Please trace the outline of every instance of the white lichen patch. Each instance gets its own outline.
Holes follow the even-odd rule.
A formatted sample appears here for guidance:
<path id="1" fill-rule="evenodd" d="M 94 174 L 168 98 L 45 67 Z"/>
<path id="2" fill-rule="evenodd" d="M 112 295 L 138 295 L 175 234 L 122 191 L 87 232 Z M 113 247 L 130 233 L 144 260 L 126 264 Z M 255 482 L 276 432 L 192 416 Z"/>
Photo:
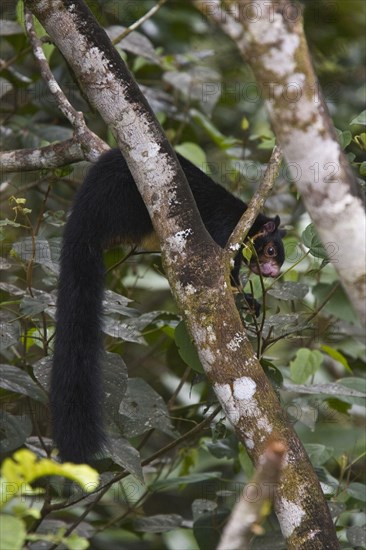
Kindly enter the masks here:
<path id="1" fill-rule="evenodd" d="M 207 333 L 208 341 L 211 343 L 213 343 L 217 341 L 216 335 L 212 326 L 207 326 L 206 331 L 207 329 Z"/>
<path id="2" fill-rule="evenodd" d="M 246 438 L 244 438 L 245 444 L 247 449 L 253 449 L 254 447 L 254 443 L 253 439 L 249 438 L 244 437 Z"/>
<path id="3" fill-rule="evenodd" d="M 283 535 L 287 538 L 291 536 L 294 530 L 301 525 L 302 518 L 306 515 L 305 511 L 302 507 L 295 503 L 284 498 L 280 498 L 279 505 L 279 509 L 277 510 L 277 514 L 281 527 Z"/>
<path id="4" fill-rule="evenodd" d="M 241 344 L 245 341 L 245 339 L 244 335 L 240 333 L 236 333 L 232 339 L 226 345 L 227 348 L 232 351 L 235 351 L 240 348 Z"/>
<path id="5" fill-rule="evenodd" d="M 160 148 L 159 144 L 155 143 L 147 143 L 149 144 L 144 143 L 137 144 L 130 152 L 131 158 L 137 163 L 143 162 L 144 166 L 152 171 L 155 176 L 156 172 L 156 160 L 160 153 Z"/>
<path id="6" fill-rule="evenodd" d="M 256 391 L 256 384 L 252 378 L 246 377 L 244 376 L 234 381 L 233 388 L 233 394 L 236 399 L 241 400 L 246 400 L 248 401 L 253 398 Z"/>
<path id="7" fill-rule="evenodd" d="M 232 424 L 236 425 L 240 418 L 240 411 L 235 402 L 230 385 L 228 384 L 214 384 L 213 387 L 215 392 L 229 419 Z"/>
<path id="8" fill-rule="evenodd" d="M 278 48 L 271 48 L 264 59 L 264 65 L 268 71 L 273 71 L 273 67 L 276 67 L 276 74 L 283 77 L 294 72 L 296 65 L 294 59 L 294 55 L 296 50 L 299 46 L 300 41 L 298 36 L 294 34 L 284 33 Z"/>
<path id="9" fill-rule="evenodd" d="M 272 426 L 267 417 L 268 416 L 263 416 L 259 418 L 257 424 L 260 429 L 268 433 L 271 433 L 272 431 Z"/>
<path id="10" fill-rule="evenodd" d="M 207 333 L 205 328 L 198 324 L 194 323 L 192 323 L 192 332 L 199 348 L 203 348 L 207 346 Z"/>
<path id="11" fill-rule="evenodd" d="M 215 355 L 210 349 L 206 348 L 200 353 L 200 357 L 202 364 L 204 361 L 207 367 L 207 370 L 211 370 L 212 366 L 215 362 Z"/>
<path id="12" fill-rule="evenodd" d="M 190 227 L 186 229 L 181 231 L 179 231 L 172 236 L 167 239 L 167 242 L 173 252 L 182 253 L 183 253 L 186 245 L 186 242 L 189 236 L 193 235 L 193 231 Z"/>
<path id="13" fill-rule="evenodd" d="M 295 34 L 290 34 L 284 25 L 282 14 L 278 13 L 270 13 L 269 9 L 265 9 L 265 3 L 261 8 L 261 19 L 256 18 L 249 26 L 250 33 L 257 44 L 276 44 L 276 46 L 270 48 L 264 59 L 264 65 L 267 70 L 272 72 L 275 66 L 276 75 L 281 76 L 294 72 L 296 65 L 294 58 L 294 54 L 300 43 L 299 37 Z M 272 17 L 271 25 L 268 25 L 268 17 Z"/>
<path id="14" fill-rule="evenodd" d="M 187 295 L 193 295 L 197 293 L 197 289 L 191 284 L 189 284 L 185 286 L 185 290 Z"/>

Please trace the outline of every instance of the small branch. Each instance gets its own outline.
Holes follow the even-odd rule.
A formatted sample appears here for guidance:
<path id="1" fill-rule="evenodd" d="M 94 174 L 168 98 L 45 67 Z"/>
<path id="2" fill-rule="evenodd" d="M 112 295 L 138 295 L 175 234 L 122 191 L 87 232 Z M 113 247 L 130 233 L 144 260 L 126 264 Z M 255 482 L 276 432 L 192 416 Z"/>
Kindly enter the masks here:
<path id="1" fill-rule="evenodd" d="M 234 508 L 228 522 L 225 527 L 219 544 L 216 550 L 245 550 L 249 548 L 249 544 L 253 534 L 257 534 L 261 532 L 259 525 L 270 510 L 268 506 L 266 510 L 266 504 L 273 502 L 280 479 L 286 447 L 281 441 L 274 441 L 269 444 L 264 453 L 262 459 L 262 463 L 250 483 L 246 486 L 241 498 Z"/>
<path id="2" fill-rule="evenodd" d="M 140 27 L 145 21 L 153 16 L 167 0 L 159 0 L 159 2 L 149 10 L 146 14 L 136 21 L 126 29 L 111 42 L 116 45 L 127 36 L 134 31 Z"/>
<path id="3" fill-rule="evenodd" d="M 231 235 L 226 246 L 226 250 L 231 251 L 233 256 L 237 253 L 239 244 L 244 241 L 247 234 L 254 222 L 265 201 L 273 187 L 277 176 L 282 159 L 282 153 L 279 147 L 275 146 L 273 150 L 262 181 L 250 202 L 247 209 L 242 216 Z"/>
<path id="4" fill-rule="evenodd" d="M 206 17 L 211 20 L 228 36 L 232 39 L 244 57 L 246 57 L 246 55 L 248 44 L 248 38 L 241 24 L 237 22 L 233 16 L 226 11 L 221 0 L 211 0 L 208 2 L 205 0 L 193 0 L 193 5 Z M 230 9 L 235 9 L 235 5 L 233 4 Z"/>
<path id="5" fill-rule="evenodd" d="M 60 110 L 73 126 L 75 138 L 80 142 L 81 148 L 84 152 L 84 158 L 91 161 L 96 161 L 102 152 L 108 150 L 108 146 L 86 126 L 83 113 L 74 109 L 66 97 L 55 78 L 50 68 L 42 48 L 42 43 L 35 32 L 32 13 L 25 6 L 25 26 L 28 37 L 33 49 L 33 53 L 40 68 L 41 75 Z"/>
<path id="6" fill-rule="evenodd" d="M 22 171 L 30 171 L 44 169 L 51 169 L 60 167 L 72 163 L 81 161 L 86 158 L 82 147 L 76 138 L 74 137 L 70 139 L 43 147 L 0 152 L 0 164 L 2 173 Z"/>

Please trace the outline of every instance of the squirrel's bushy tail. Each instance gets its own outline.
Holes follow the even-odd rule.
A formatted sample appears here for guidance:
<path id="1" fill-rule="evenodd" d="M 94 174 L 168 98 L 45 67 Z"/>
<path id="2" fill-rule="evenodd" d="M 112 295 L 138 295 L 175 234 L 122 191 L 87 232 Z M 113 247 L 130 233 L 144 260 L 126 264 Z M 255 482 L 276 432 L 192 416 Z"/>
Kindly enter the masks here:
<path id="1" fill-rule="evenodd" d="M 63 241 L 57 305 L 57 317 L 54 358 L 52 367 L 50 400 L 53 423 L 53 437 L 62 459 L 74 462 L 88 462 L 103 446 L 105 439 L 103 427 L 102 408 L 103 385 L 100 365 L 102 349 L 101 318 L 104 281 L 103 248 L 119 239 L 132 240 L 137 243 L 152 231 L 151 220 L 125 161 L 118 150 L 110 150 L 92 167 L 76 197 L 71 214 L 66 224 Z"/>
<path id="2" fill-rule="evenodd" d="M 102 387 L 100 367 L 100 358 L 102 346 L 100 324 L 104 274 L 101 247 L 82 242 L 71 242 L 65 237 L 62 253 L 60 281 L 57 306 L 57 324 L 54 356 L 51 380 L 51 405 L 53 421 L 53 437 L 63 460 L 75 462 L 87 462 L 96 452 L 100 451 L 104 441 L 101 399 Z"/>

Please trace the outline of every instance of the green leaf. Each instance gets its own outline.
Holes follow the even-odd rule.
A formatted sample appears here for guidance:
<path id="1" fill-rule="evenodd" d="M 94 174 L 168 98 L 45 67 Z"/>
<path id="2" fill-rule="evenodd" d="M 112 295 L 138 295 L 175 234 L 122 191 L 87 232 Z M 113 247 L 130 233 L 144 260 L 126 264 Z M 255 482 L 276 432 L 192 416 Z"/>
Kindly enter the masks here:
<path id="1" fill-rule="evenodd" d="M 338 319 L 355 324 L 358 322 L 357 317 L 351 305 L 348 297 L 341 286 L 339 286 L 332 295 L 325 305 L 323 311 L 327 312 L 328 314 L 333 315 Z M 334 284 L 330 285 L 329 284 L 319 283 L 312 288 L 312 293 L 321 304 L 334 286 Z"/>
<path id="2" fill-rule="evenodd" d="M 38 386 L 27 373 L 18 368 L 11 365 L 2 364 L 0 367 L 0 387 L 9 391 L 25 395 L 43 403 L 47 403 L 47 396 Z"/>
<path id="3" fill-rule="evenodd" d="M 314 224 L 309 224 L 305 229 L 301 236 L 302 241 L 304 245 L 310 249 L 310 254 L 315 257 L 323 259 L 327 259 L 328 256 L 320 239 L 316 232 Z"/>
<path id="4" fill-rule="evenodd" d="M 201 363 L 196 349 L 192 341 L 185 324 L 182 320 L 177 326 L 175 330 L 175 341 L 178 348 L 179 355 L 185 363 L 195 371 L 199 373 L 205 373 Z"/>
<path id="5" fill-rule="evenodd" d="M 24 547 L 26 535 L 26 529 L 24 521 L 18 518 L 9 515 L 1 514 L 0 519 L 1 548 L 4 550 L 20 550 Z"/>
<path id="6" fill-rule="evenodd" d="M 179 528 L 182 524 L 184 518 L 177 514 L 159 514 L 157 515 L 151 516 L 138 519 L 134 521 L 134 527 L 138 532 L 159 533 L 166 532 L 175 529 Z"/>
<path id="7" fill-rule="evenodd" d="M 349 365 L 347 360 L 344 356 L 343 354 L 331 347 L 326 345 L 321 345 L 321 348 L 324 352 L 335 360 L 342 364 L 348 372 L 352 373 L 352 370 Z"/>
<path id="8" fill-rule="evenodd" d="M 70 536 L 62 538 L 62 543 L 70 550 L 86 550 L 90 545 L 88 540 L 84 537 L 79 536 L 77 533 L 72 533 Z"/>
<path id="9" fill-rule="evenodd" d="M 234 138 L 228 137 L 222 134 L 206 116 L 202 113 L 195 109 L 191 109 L 190 113 L 191 113 L 192 120 L 204 129 L 213 141 L 222 149 L 224 149 L 240 144 L 240 141 Z"/>
<path id="10" fill-rule="evenodd" d="M 175 477 L 164 479 L 158 481 L 153 483 L 150 487 L 152 491 L 171 488 L 189 484 L 199 483 L 210 480 L 215 480 L 221 477 L 223 475 L 219 472 L 208 472 L 202 473 L 192 474 L 184 476 Z"/>
<path id="11" fill-rule="evenodd" d="M 202 169 L 207 163 L 206 155 L 202 148 L 195 143 L 185 142 L 175 147 L 175 150 L 198 167 Z"/>
<path id="12" fill-rule="evenodd" d="M 366 110 L 364 110 L 350 122 L 350 125 L 366 125 Z"/>
<path id="13" fill-rule="evenodd" d="M 314 467 L 317 467 L 322 465 L 330 459 L 333 455 L 334 449 L 325 446 L 320 444 L 305 444 L 305 448 Z"/>
<path id="14" fill-rule="evenodd" d="M 290 362 L 290 367 L 291 377 L 294 382 L 301 384 L 303 383 L 318 370 L 322 363 L 324 358 L 321 352 L 317 350 L 312 350 L 305 348 L 300 348 L 297 352 L 294 360 Z"/>
<path id="15" fill-rule="evenodd" d="M 344 149 L 351 143 L 352 139 L 352 134 L 349 130 L 343 131 L 337 129 L 338 138 L 340 142 L 342 149 Z"/>
<path id="16" fill-rule="evenodd" d="M 354 498 L 363 502 L 366 502 L 366 485 L 362 483 L 356 482 L 351 482 L 346 488 L 346 492 L 351 496 Z"/>
<path id="17" fill-rule="evenodd" d="M 268 293 L 278 299 L 285 300 L 300 300 L 304 298 L 308 292 L 309 288 L 307 285 L 295 282 L 287 281 L 283 283 L 275 283 L 277 285 L 268 290 Z"/>
<path id="18" fill-rule="evenodd" d="M 62 476 L 77 482 L 86 492 L 94 491 L 98 484 L 98 472 L 89 466 L 82 464 L 78 465 L 70 463 L 59 464 L 48 459 L 38 459 L 34 453 L 26 449 L 22 449 L 14 453 L 13 458 L 6 458 L 3 463 L 1 472 L 3 477 L 8 481 L 19 485 L 19 491 L 21 491 L 23 486 L 31 483 L 41 477 L 54 475 L 58 476 Z"/>
<path id="19" fill-rule="evenodd" d="M 21 224 L 18 223 L 8 219 L 9 218 L 4 218 L 6 219 L 0 220 L 0 227 L 4 226 L 8 226 L 17 227 L 15 228 L 21 227 Z"/>
<path id="20" fill-rule="evenodd" d="M 209 441 L 205 441 L 205 445 L 210 453 L 215 457 L 220 459 L 224 458 L 231 459 L 237 459 L 239 450 L 237 438 L 235 436 L 222 439 L 219 439 L 213 442 Z"/>

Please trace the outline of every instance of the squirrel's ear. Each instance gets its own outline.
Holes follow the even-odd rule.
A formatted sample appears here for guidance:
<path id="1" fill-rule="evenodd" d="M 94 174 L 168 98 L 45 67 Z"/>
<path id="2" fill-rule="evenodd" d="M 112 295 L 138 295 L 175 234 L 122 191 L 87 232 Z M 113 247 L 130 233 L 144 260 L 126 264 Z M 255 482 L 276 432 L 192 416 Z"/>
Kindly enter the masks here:
<path id="1" fill-rule="evenodd" d="M 279 225 L 280 225 L 281 221 L 279 216 L 277 214 L 274 219 L 274 222 L 277 229 Z"/>
<path id="2" fill-rule="evenodd" d="M 276 226 L 275 221 L 271 220 L 267 222 L 263 225 L 264 230 L 268 233 L 272 233 L 276 230 Z"/>

